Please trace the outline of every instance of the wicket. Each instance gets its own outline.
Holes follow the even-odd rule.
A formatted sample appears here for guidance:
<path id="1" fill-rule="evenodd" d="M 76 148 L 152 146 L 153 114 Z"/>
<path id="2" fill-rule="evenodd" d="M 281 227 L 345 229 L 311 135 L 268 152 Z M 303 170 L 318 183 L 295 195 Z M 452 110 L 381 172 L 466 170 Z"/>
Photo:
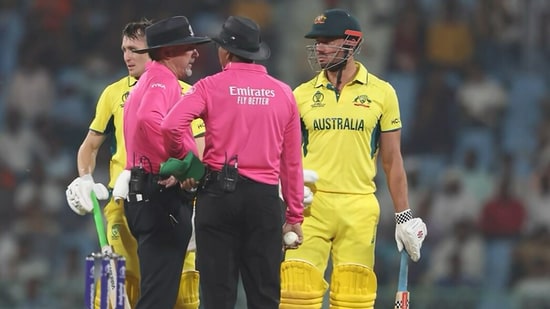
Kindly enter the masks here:
<path id="1" fill-rule="evenodd" d="M 110 276 L 115 276 L 116 288 L 114 292 L 115 294 L 115 304 L 111 304 L 110 308 L 117 309 L 124 309 L 126 293 L 125 292 L 125 258 L 119 255 L 113 254 L 92 253 L 86 257 L 85 262 L 85 309 L 94 309 L 94 304 L 97 292 L 96 287 L 96 283 L 99 276 L 99 309 L 109 309 L 109 302 L 108 293 L 113 292 L 108 290 L 108 280 Z M 114 260 L 115 261 L 116 269 L 112 271 L 110 262 Z"/>

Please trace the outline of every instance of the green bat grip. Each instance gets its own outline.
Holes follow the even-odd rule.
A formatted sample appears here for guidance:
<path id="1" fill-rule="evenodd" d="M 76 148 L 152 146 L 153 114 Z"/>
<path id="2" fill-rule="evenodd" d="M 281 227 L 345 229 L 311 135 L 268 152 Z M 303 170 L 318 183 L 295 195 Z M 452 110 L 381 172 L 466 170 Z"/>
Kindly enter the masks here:
<path id="1" fill-rule="evenodd" d="M 94 191 L 92 189 L 91 194 L 91 198 L 93 205 L 93 215 L 100 246 L 102 248 L 108 245 L 104 227 L 103 218 L 100 206 Z"/>

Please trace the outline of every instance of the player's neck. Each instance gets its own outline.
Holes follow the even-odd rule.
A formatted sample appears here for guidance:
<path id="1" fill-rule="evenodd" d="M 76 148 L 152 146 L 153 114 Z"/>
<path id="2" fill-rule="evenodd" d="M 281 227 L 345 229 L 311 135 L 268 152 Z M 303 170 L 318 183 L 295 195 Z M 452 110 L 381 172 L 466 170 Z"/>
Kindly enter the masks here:
<path id="1" fill-rule="evenodd" d="M 326 76 L 330 83 L 340 91 L 341 91 L 344 86 L 355 78 L 358 69 L 353 59 L 348 59 L 348 60 L 345 66 L 342 70 L 340 78 L 340 83 L 338 83 L 338 77 L 339 71 L 330 71 L 326 70 Z"/>

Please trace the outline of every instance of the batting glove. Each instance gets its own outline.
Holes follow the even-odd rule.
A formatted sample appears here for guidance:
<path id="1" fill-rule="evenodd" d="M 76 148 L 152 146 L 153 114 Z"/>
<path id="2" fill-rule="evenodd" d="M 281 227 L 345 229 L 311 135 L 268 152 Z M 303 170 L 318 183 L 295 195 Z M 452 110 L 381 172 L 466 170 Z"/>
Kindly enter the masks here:
<path id="1" fill-rule="evenodd" d="M 414 262 L 420 260 L 422 243 L 427 235 L 427 229 L 425 224 L 421 218 L 413 218 L 411 210 L 407 208 L 407 210 L 395 214 L 396 222 L 395 238 L 398 250 L 400 253 L 404 248 Z"/>
<path id="2" fill-rule="evenodd" d="M 93 203 L 91 197 L 91 192 L 94 192 L 98 200 L 105 200 L 109 198 L 109 193 L 107 189 L 103 184 L 94 182 L 93 178 L 89 173 L 80 177 L 78 177 L 67 187 L 66 194 L 67 202 L 72 210 L 79 215 L 84 215 L 87 213 L 92 212 L 93 208 Z"/>
<path id="3" fill-rule="evenodd" d="M 307 208 L 312 204 L 315 190 L 315 183 L 318 179 L 318 175 L 315 171 L 311 170 L 304 169 L 303 171 L 304 183 L 304 198 L 303 202 L 304 208 Z"/>
<path id="4" fill-rule="evenodd" d="M 305 208 L 309 207 L 313 201 L 313 193 L 309 187 L 305 186 L 304 187 L 304 195 L 303 204 Z"/>
<path id="5" fill-rule="evenodd" d="M 303 171 L 304 183 L 307 184 L 314 184 L 318 179 L 319 178 L 316 172 L 312 170 L 310 170 L 304 169 Z"/>
<path id="6" fill-rule="evenodd" d="M 129 184 L 131 176 L 131 171 L 129 170 L 123 170 L 118 176 L 114 186 L 112 194 L 115 201 L 122 200 L 120 199 L 124 200 L 128 197 L 129 191 Z"/>

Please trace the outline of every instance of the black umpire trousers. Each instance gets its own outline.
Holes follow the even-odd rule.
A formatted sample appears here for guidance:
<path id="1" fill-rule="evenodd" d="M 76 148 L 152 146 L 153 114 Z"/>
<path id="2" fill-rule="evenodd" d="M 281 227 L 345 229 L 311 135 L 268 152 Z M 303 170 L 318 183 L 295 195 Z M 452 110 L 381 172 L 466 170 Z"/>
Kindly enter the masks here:
<path id="1" fill-rule="evenodd" d="M 195 226 L 197 249 L 197 267 L 200 273 L 201 303 L 205 309 L 234 309 L 236 301 L 238 281 L 240 272 L 249 309 L 278 309 L 280 301 L 280 268 L 282 256 L 282 210 L 278 196 L 278 186 L 264 184 L 240 177 L 234 192 L 224 192 L 217 181 L 206 181 L 203 187 L 198 192 L 195 209 Z"/>
<path id="2" fill-rule="evenodd" d="M 180 188 L 177 186 L 169 188 L 159 188 L 153 192 L 144 200 L 139 201 L 135 194 L 130 194 L 129 199 L 124 206 L 129 228 L 138 243 L 138 254 L 141 278 L 140 287 L 140 296 L 134 309 L 173 309 L 177 298 L 184 258 L 192 230 L 191 220 L 192 216 L 192 204 L 180 195 Z"/>

